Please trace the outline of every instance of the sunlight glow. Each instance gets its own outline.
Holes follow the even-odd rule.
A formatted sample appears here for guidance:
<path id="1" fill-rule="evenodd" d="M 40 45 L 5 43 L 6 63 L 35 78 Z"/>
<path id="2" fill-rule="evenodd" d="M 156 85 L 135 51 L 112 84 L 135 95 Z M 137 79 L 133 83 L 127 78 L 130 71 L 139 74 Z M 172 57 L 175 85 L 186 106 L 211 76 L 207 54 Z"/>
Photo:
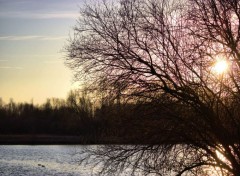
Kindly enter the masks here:
<path id="1" fill-rule="evenodd" d="M 229 171 L 222 169 L 224 168 L 221 168 L 217 166 L 207 166 L 204 170 L 207 175 L 216 176 L 223 176 L 227 175 L 227 172 Z M 231 164 L 228 160 L 224 155 L 224 154 L 219 151 L 220 150 L 215 150 L 215 155 L 216 153 L 217 158 L 226 164 L 231 168 L 232 168 Z"/>
<path id="2" fill-rule="evenodd" d="M 228 68 L 228 62 L 226 60 L 222 59 L 218 59 L 215 63 L 213 67 L 214 72 L 218 74 L 222 74 L 226 72 L 227 72 Z"/>
<path id="3" fill-rule="evenodd" d="M 228 161 L 224 155 L 220 152 L 217 150 L 215 151 L 218 158 L 222 161 L 226 163 L 228 162 Z"/>

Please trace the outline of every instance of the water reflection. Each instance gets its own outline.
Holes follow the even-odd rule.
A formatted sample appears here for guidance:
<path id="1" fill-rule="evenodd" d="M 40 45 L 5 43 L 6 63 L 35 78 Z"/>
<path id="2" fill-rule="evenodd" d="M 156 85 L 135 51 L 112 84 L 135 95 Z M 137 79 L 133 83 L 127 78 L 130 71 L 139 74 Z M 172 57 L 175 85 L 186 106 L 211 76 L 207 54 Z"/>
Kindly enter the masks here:
<path id="1" fill-rule="evenodd" d="M 74 146 L 62 145 L 57 145 L 27 146 L 17 145 L 15 146 L 0 146 L 0 175 L 3 176 L 49 176 L 53 175 L 62 176 L 83 176 L 98 175 L 98 171 L 100 170 L 100 166 L 93 168 L 93 163 L 90 162 L 89 165 L 85 166 L 79 165 L 79 161 L 82 155 L 78 155 L 84 150 L 85 147 L 95 148 L 98 146 L 84 146 L 78 145 Z M 205 167 L 204 171 L 206 175 L 217 176 L 224 176 L 225 174 L 219 168 L 215 167 Z M 216 155 L 221 159 L 224 159 L 219 151 L 216 151 Z M 122 175 L 129 175 L 129 173 L 126 169 Z M 179 157 L 183 157 L 184 154 L 179 153 Z"/>
<path id="2" fill-rule="evenodd" d="M 82 146 L 48 146 L 0 146 L 0 175 L 5 176 L 12 175 L 10 176 L 29 175 L 34 176 L 57 175 L 61 175 L 63 176 L 68 175 L 75 176 L 86 175 L 91 175 L 92 171 L 94 173 L 98 172 L 96 167 L 95 170 L 92 170 L 92 167 L 83 167 L 78 164 L 79 158 L 77 154 L 82 148 Z"/>

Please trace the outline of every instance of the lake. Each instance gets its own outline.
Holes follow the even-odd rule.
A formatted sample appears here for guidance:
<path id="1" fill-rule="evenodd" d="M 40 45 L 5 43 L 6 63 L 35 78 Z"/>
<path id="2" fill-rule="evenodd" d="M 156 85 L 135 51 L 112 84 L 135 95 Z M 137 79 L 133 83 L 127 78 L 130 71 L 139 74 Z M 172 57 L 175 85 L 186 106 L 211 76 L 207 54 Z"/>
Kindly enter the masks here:
<path id="1" fill-rule="evenodd" d="M 83 176 L 98 175 L 99 168 L 95 167 L 93 169 L 91 165 L 83 166 L 79 164 L 80 157 L 79 153 L 86 147 L 96 147 L 94 146 L 72 145 L 0 145 L 0 176 Z M 205 168 L 207 175 L 216 176 L 222 175 L 217 170 L 213 170 L 210 168 Z M 130 175 L 127 170 L 121 175 Z M 140 172 L 139 175 L 143 175 Z"/>
<path id="2" fill-rule="evenodd" d="M 81 166 L 79 164 L 79 155 L 76 155 L 87 146 L 75 145 L 0 145 L 0 175 L 3 176 L 64 176 L 87 176 L 96 173 L 97 169 L 93 170 L 89 165 L 89 167 Z"/>

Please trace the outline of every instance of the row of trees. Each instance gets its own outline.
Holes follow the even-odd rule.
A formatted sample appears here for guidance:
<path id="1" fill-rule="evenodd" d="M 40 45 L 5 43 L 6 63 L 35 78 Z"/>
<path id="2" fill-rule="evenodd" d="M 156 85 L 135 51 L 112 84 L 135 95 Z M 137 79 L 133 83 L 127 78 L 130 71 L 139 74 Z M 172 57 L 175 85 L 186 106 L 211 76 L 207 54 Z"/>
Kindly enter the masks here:
<path id="1" fill-rule="evenodd" d="M 12 99 L 6 104 L 1 101 L 0 106 L 0 130 L 1 134 L 60 134 L 65 135 L 69 134 L 75 135 L 89 133 L 94 133 L 93 128 L 86 124 L 91 123 L 94 127 L 93 108 L 92 104 L 86 96 L 82 94 L 77 91 L 71 91 L 68 96 L 66 100 L 62 99 L 53 98 L 47 100 L 44 104 L 40 105 L 33 105 L 33 103 L 15 103 Z"/>
<path id="2" fill-rule="evenodd" d="M 160 145 L 138 146 L 104 146 L 90 152 L 96 161 L 104 161 L 106 174 L 113 172 L 122 171 L 127 168 L 132 170 L 133 175 L 140 169 L 146 175 L 154 174 L 159 175 L 205 175 L 209 168 L 216 169 L 223 175 L 239 175 L 240 171 L 240 112 L 239 108 L 240 96 L 240 0 L 185 0 L 181 1 L 165 0 L 104 0 L 87 4 L 81 10 L 81 16 L 74 30 L 74 34 L 66 48 L 67 55 L 66 62 L 69 67 L 75 71 L 77 79 L 85 79 L 91 89 L 105 88 L 109 97 L 123 97 L 131 102 L 140 101 L 153 104 L 161 104 L 162 111 L 167 115 L 156 113 L 159 119 L 171 124 L 166 130 L 170 136 L 177 136 L 185 145 L 172 144 L 163 132 L 164 137 L 156 140 Z M 224 60 L 228 63 L 229 71 L 220 74 L 213 71 L 213 65 L 218 60 Z M 158 111 L 153 106 L 149 106 L 144 112 Z M 152 136 L 159 135 L 159 131 L 155 131 Z"/>
<path id="3" fill-rule="evenodd" d="M 15 103 L 12 99 L 6 104 L 1 101 L 0 106 L 0 133 L 3 135 L 20 135 L 71 135 L 78 136 L 83 139 L 82 143 L 94 144 L 92 143 L 103 144 L 143 144 L 160 142 L 163 137 L 162 134 L 165 133 L 167 137 L 167 126 L 170 126 L 166 118 L 163 122 L 163 119 L 159 120 L 157 113 L 164 114 L 160 104 L 152 104 L 144 102 L 124 103 L 118 99 L 107 96 L 103 97 L 104 92 L 101 92 L 101 98 L 97 99 L 95 95 L 83 93 L 79 91 L 71 91 L 66 100 L 54 98 L 48 99 L 43 105 L 34 105 L 31 103 Z M 148 106 L 155 106 L 155 111 L 149 111 Z M 176 137 L 172 136 L 172 140 L 169 142 L 176 142 Z M 155 132 L 160 131 L 161 135 Z M 90 98 L 90 95 L 95 98 Z"/>

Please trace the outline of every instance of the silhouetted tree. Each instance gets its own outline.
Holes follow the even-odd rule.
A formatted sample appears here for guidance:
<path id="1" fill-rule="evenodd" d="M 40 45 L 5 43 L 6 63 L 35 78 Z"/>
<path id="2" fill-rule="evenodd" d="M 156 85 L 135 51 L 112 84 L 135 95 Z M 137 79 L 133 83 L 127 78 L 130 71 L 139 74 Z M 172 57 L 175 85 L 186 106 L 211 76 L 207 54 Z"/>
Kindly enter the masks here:
<path id="1" fill-rule="evenodd" d="M 160 0 L 120 0 L 118 1 L 104 1 L 94 4 L 86 5 L 81 11 L 81 16 L 74 30 L 74 35 L 66 49 L 68 53 L 67 62 L 68 66 L 75 70 L 77 79 L 83 77 L 92 85 L 101 86 L 103 79 L 106 87 L 115 87 L 118 93 L 117 86 L 124 82 L 124 88 L 120 94 L 135 101 L 141 99 L 147 102 L 155 102 L 162 105 L 167 116 L 159 114 L 159 119 L 164 118 L 171 124 L 166 130 L 170 136 L 175 136 L 170 143 L 168 138 L 157 138 L 160 145 L 140 146 L 105 146 L 91 152 L 97 158 L 104 159 L 107 173 L 114 171 L 122 171 L 126 168 L 131 168 L 133 173 L 142 170 L 145 175 L 151 174 L 168 175 L 174 174 L 178 175 L 187 174 L 200 175 L 204 172 L 212 175 L 209 170 L 216 169 L 223 175 L 240 175 L 240 121 L 238 104 L 240 99 L 240 23 L 240 0 L 188 0 L 182 1 Z M 227 61 L 229 70 L 224 73 L 216 73 L 214 66 L 217 59 L 223 59 Z M 173 106 L 169 107 L 169 101 Z"/>
<path id="2" fill-rule="evenodd" d="M 0 108 L 2 108 L 4 104 L 4 103 L 1 97 L 0 98 Z"/>
<path id="3" fill-rule="evenodd" d="M 34 105 L 31 103 L 15 103 L 11 98 L 8 104 L 0 103 L 0 130 L 1 134 L 16 134 L 29 135 L 33 134 L 38 135 L 44 134 L 45 135 L 82 135 L 83 138 L 91 133 L 92 136 L 96 135 L 96 130 L 93 128 L 98 126 L 98 121 L 95 122 L 93 116 L 94 111 L 90 100 L 85 93 L 83 94 L 77 91 L 72 91 L 69 95 L 66 100 L 59 99 L 55 98 L 48 98 L 44 104 L 40 105 Z"/>
<path id="4" fill-rule="evenodd" d="M 92 104 L 90 100 L 84 92 L 82 93 L 78 91 L 74 90 L 76 91 L 70 91 L 69 95 L 67 99 L 67 103 L 69 107 L 70 107 L 78 114 L 79 118 L 85 119 L 90 118 L 92 118 L 93 113 Z"/>

